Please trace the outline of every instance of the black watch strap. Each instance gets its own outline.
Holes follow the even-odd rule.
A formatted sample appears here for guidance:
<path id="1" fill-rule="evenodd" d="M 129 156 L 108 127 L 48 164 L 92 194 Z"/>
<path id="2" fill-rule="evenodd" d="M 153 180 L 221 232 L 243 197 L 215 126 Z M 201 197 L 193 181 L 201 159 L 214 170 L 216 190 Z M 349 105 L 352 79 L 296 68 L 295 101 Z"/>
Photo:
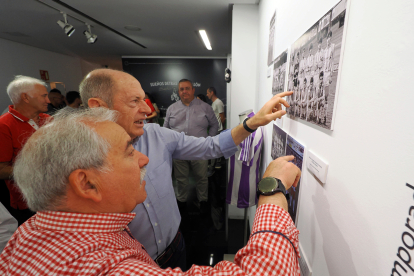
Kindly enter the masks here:
<path id="1" fill-rule="evenodd" d="M 251 133 L 252 133 L 258 129 L 253 130 L 248 127 L 246 123 L 247 120 L 251 118 L 247 117 L 244 121 L 243 119 L 243 126 L 245 129 L 247 131 Z"/>

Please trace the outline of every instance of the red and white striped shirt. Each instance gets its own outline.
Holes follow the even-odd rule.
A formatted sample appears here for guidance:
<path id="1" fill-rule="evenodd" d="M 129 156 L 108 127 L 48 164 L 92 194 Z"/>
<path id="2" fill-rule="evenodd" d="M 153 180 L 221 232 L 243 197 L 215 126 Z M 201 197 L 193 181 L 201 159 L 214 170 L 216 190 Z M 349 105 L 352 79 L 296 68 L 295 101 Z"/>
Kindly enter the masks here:
<path id="1" fill-rule="evenodd" d="M 280 275 L 300 275 L 300 271 L 297 256 L 299 256 L 298 243 L 298 236 L 299 232 L 295 227 L 288 213 L 278 206 L 267 204 L 258 208 L 253 229 L 253 233 L 264 230 L 277 231 L 288 237 L 294 246 L 283 236 L 269 232 L 259 233 L 251 237 L 247 245 L 238 252 L 234 262 L 222 261 L 214 267 L 193 265 L 187 272 L 183 273 L 180 268 L 161 270 L 146 252 L 142 245 L 130 235 L 127 225 L 134 217 L 133 213 L 90 214 L 59 212 L 39 212 L 20 227 L 13 235 L 0 257 L 0 275 L 153 275 Z"/>

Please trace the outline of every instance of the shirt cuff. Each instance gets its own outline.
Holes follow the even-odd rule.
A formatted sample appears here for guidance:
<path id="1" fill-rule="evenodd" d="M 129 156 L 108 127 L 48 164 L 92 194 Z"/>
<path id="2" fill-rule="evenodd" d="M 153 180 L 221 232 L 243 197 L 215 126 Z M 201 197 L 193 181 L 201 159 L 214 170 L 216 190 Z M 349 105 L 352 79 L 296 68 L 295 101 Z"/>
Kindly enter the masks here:
<path id="1" fill-rule="evenodd" d="M 231 130 L 223 130 L 219 135 L 219 140 L 220 150 L 222 151 L 223 155 L 226 159 L 233 155 L 237 152 L 237 148 L 231 135 Z"/>

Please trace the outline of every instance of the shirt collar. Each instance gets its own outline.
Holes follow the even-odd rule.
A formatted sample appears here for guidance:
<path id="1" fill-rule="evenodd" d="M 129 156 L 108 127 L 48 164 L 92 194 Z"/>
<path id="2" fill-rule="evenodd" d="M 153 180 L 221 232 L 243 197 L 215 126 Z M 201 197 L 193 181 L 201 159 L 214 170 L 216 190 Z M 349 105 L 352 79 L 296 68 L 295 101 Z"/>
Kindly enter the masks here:
<path id="1" fill-rule="evenodd" d="M 195 97 L 194 98 L 190 103 L 188 106 L 195 104 L 196 104 L 198 99 Z M 181 101 L 183 100 L 180 100 L 183 106 L 187 106 Z"/>
<path id="2" fill-rule="evenodd" d="M 14 117 L 19 120 L 23 122 L 28 122 L 30 119 L 24 116 L 17 111 L 15 110 L 13 105 L 9 105 L 9 110 L 8 112 Z M 49 115 L 42 113 L 39 114 L 39 119 L 41 119 L 43 120 L 50 116 Z"/>
<path id="3" fill-rule="evenodd" d="M 79 232 L 100 233 L 109 233 L 123 231 L 135 216 L 135 213 L 101 213 L 97 214 L 75 213 L 66 212 L 46 211 L 44 212 L 36 212 L 35 224 L 39 229 L 57 231 Z"/>
<path id="4" fill-rule="evenodd" d="M 28 122 L 29 120 L 30 119 L 26 117 L 21 114 L 17 111 L 15 110 L 13 105 L 9 105 L 9 110 L 8 112 L 12 115 L 19 120 L 23 122 Z"/>

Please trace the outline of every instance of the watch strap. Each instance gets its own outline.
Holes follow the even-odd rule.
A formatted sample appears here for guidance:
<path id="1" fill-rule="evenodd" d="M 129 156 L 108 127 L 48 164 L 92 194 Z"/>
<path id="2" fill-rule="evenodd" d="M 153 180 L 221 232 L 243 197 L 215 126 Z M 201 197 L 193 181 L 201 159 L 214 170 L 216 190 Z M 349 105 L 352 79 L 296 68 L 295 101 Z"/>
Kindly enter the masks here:
<path id="1" fill-rule="evenodd" d="M 247 131 L 251 133 L 252 133 L 258 129 L 253 130 L 248 127 L 246 123 L 246 121 L 250 119 L 248 116 L 247 118 L 243 120 L 243 126 L 245 129 Z"/>

